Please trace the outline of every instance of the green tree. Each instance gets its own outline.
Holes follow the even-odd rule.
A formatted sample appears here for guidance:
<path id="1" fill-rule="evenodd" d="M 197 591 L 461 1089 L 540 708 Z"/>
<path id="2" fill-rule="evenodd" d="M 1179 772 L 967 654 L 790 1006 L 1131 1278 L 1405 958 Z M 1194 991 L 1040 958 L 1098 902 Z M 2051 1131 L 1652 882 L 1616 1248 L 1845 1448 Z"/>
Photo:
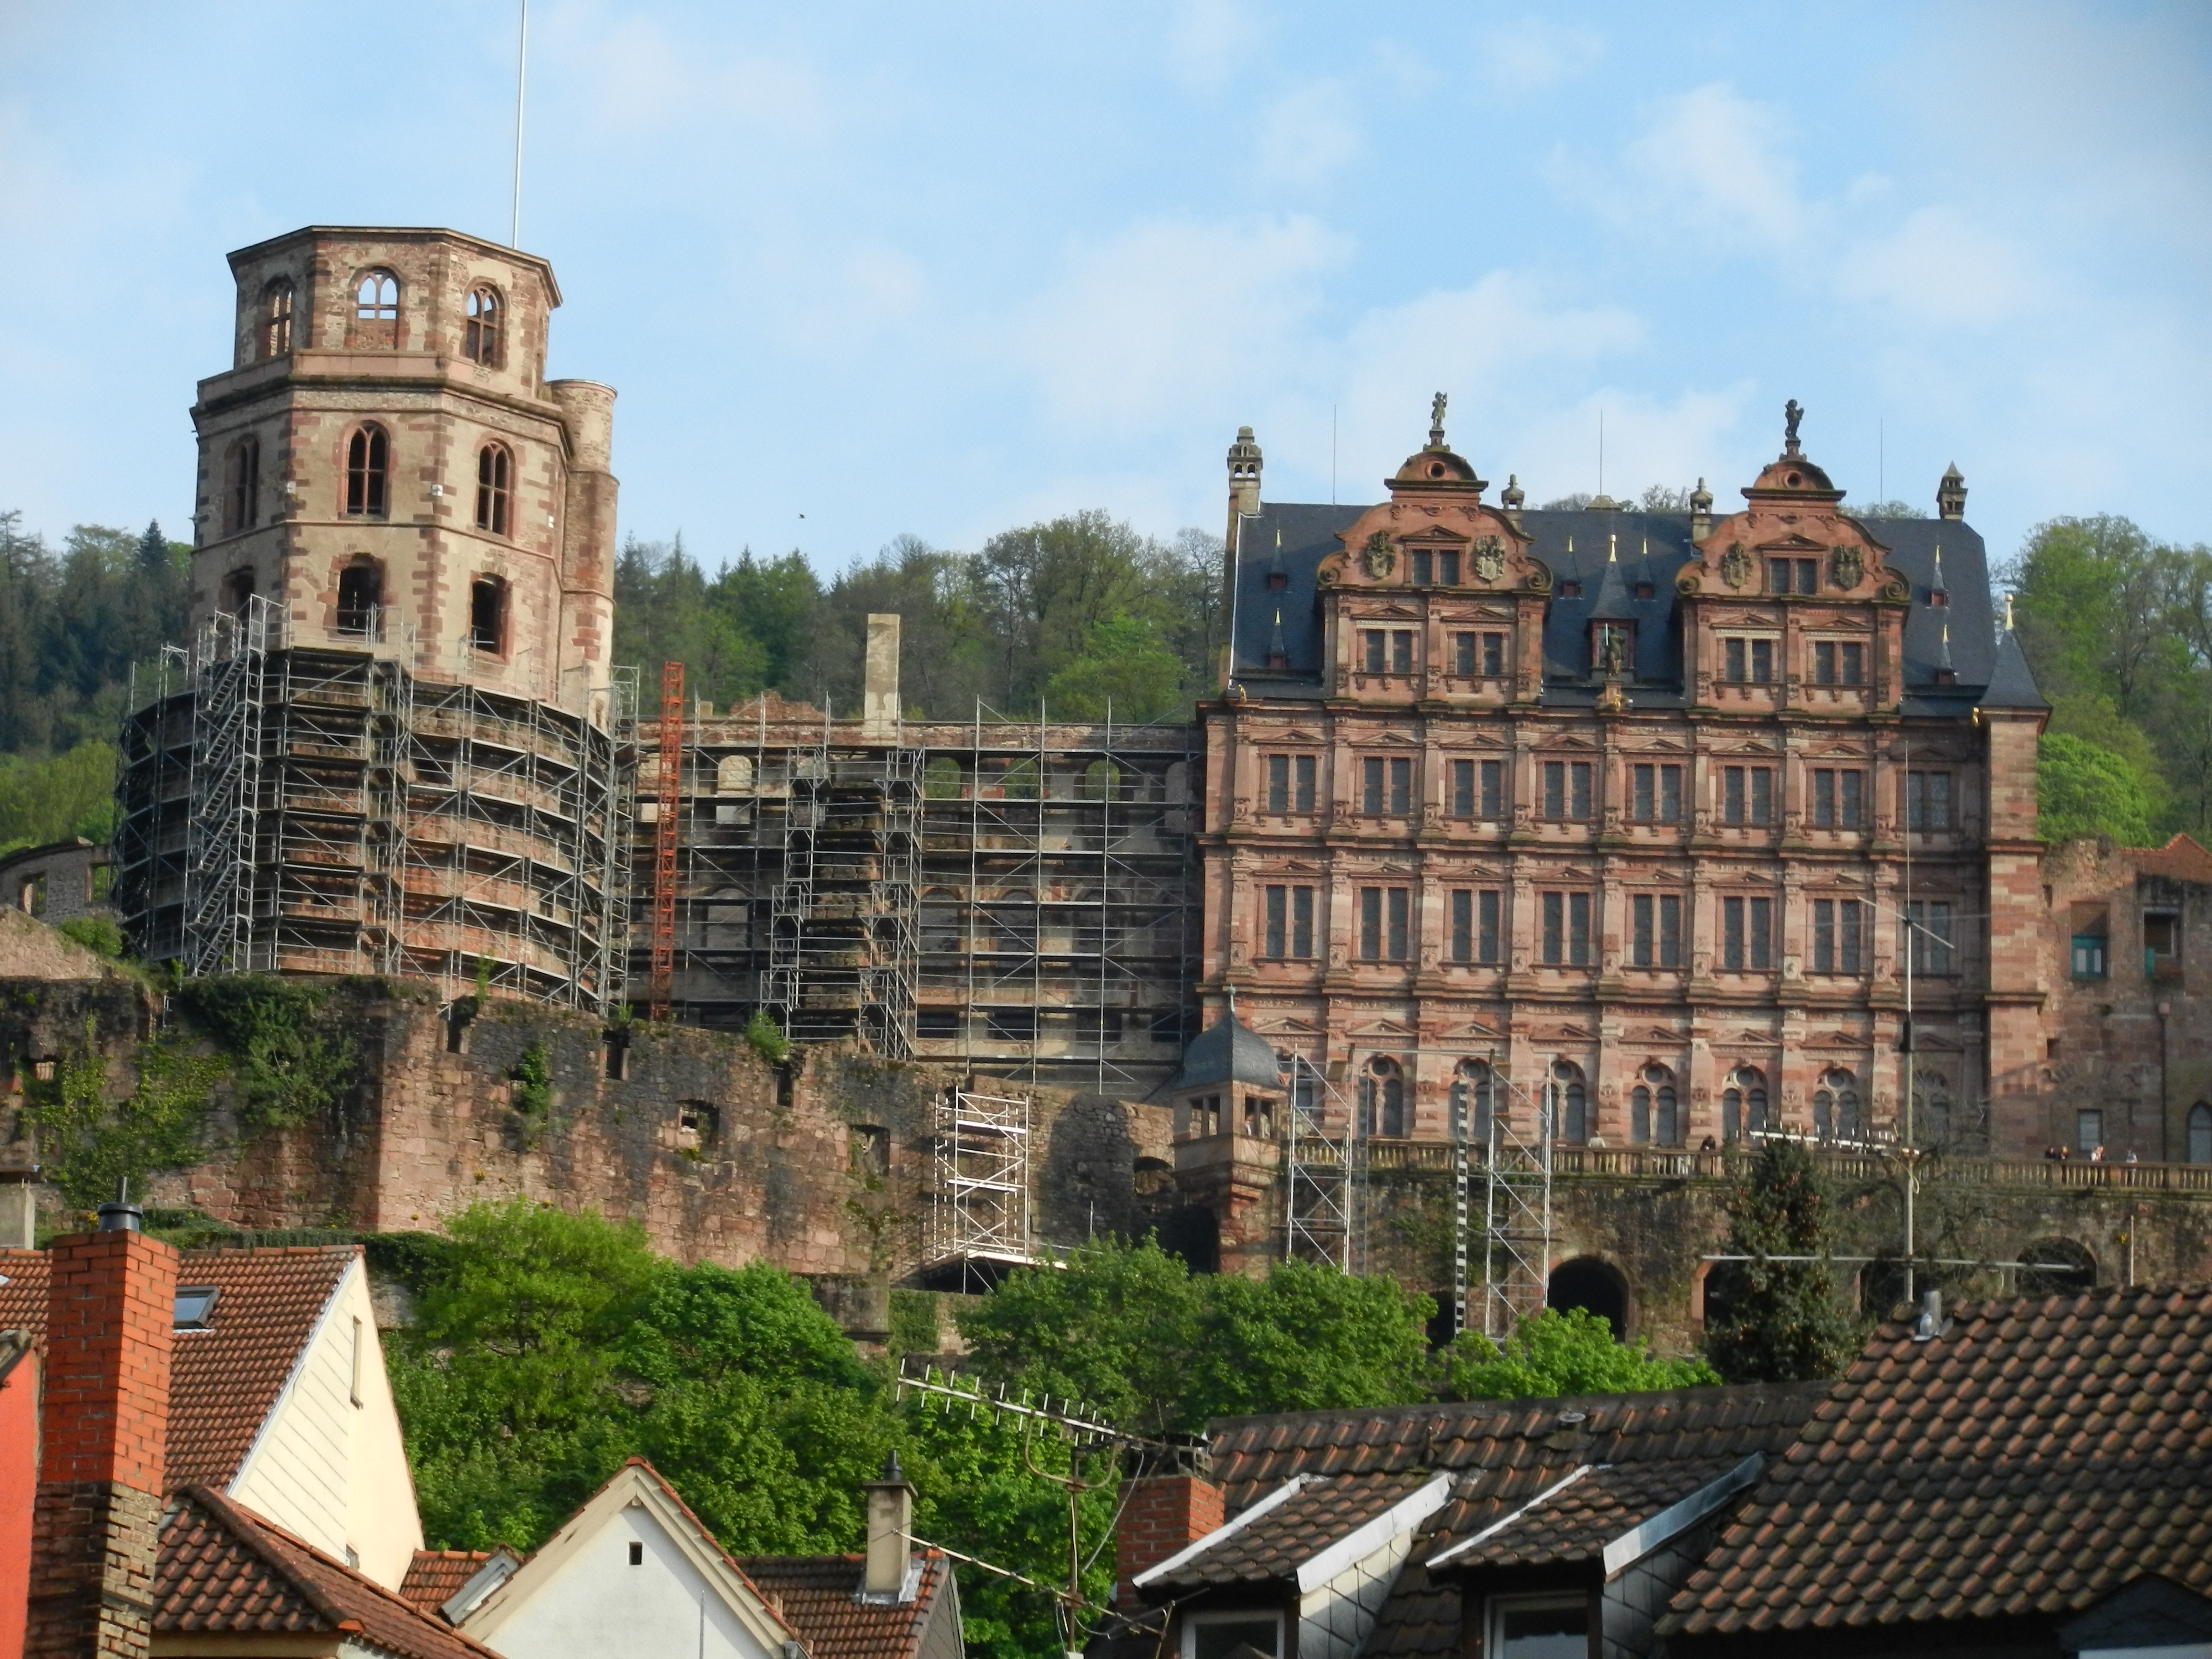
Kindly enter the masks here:
<path id="1" fill-rule="evenodd" d="M 79 836 L 103 843 L 112 831 L 117 751 L 105 741 L 90 738 L 62 754 L 47 756 L 0 755 L 0 853 Z"/>
<path id="2" fill-rule="evenodd" d="M 2055 843 L 2075 836 L 2106 836 L 2123 845 L 2143 846 L 2153 841 L 2154 813 L 2152 793 L 2138 768 L 2127 758 L 2077 737 L 2047 733 L 2039 744 L 2037 777 L 2039 822 L 2043 839 Z"/>
<path id="3" fill-rule="evenodd" d="M 1717 1370 L 1730 1382 L 1808 1381 L 1838 1375 L 1857 1348 L 1857 1328 L 1837 1303 L 1827 1263 L 1826 1200 L 1812 1155 L 1795 1141 L 1769 1140 L 1732 1187 L 1728 1203 L 1730 1226 L 1726 1254 L 1747 1256 L 1729 1304 L 1707 1334 L 1705 1352 Z"/>
<path id="4" fill-rule="evenodd" d="M 1462 1332 L 1438 1356 L 1438 1394 L 1448 1400 L 1539 1398 L 1653 1390 L 1719 1383 L 1722 1376 L 1700 1358 L 1666 1361 L 1654 1358 L 1644 1345 L 1615 1340 L 1607 1320 L 1583 1309 L 1546 1310 L 1527 1319 L 1501 1345 L 1474 1331 Z"/>
<path id="5" fill-rule="evenodd" d="M 1096 624 L 1083 655 L 1065 665 L 1047 684 L 1045 699 L 1048 713 L 1056 719 L 1097 721 L 1110 716 L 1118 722 L 1133 724 L 1188 717 L 1190 703 L 1183 684 L 1184 665 L 1146 623 L 1127 616 L 1114 616 Z"/>

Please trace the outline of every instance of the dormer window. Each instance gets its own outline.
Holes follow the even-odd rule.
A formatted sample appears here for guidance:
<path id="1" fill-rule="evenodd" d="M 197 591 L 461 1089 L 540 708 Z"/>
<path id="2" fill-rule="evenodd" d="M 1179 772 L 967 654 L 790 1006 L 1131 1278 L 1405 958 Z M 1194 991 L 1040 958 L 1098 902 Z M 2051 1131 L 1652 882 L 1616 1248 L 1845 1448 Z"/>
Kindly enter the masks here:
<path id="1" fill-rule="evenodd" d="M 177 1331 L 204 1331 L 212 1328 L 212 1316 L 220 1294 L 220 1286 L 179 1286 L 174 1293 L 173 1327 Z"/>
<path id="2" fill-rule="evenodd" d="M 1639 600 L 1650 600 L 1655 597 L 1656 591 L 1655 585 L 1649 581 L 1638 581 L 1634 586 L 1633 591 L 1635 598 Z"/>
<path id="3" fill-rule="evenodd" d="M 1269 592 L 1280 592 L 1287 591 L 1288 579 L 1287 572 L 1280 569 L 1272 569 L 1267 574 L 1267 587 Z"/>
<path id="4" fill-rule="evenodd" d="M 1768 561 L 1768 591 L 1774 594 L 1816 595 L 1819 590 L 1819 562 L 1813 559 L 1777 558 Z"/>
<path id="5" fill-rule="evenodd" d="M 1578 580 L 1568 580 L 1559 583 L 1558 588 L 1559 596 L 1565 599 L 1578 599 L 1581 594 L 1581 585 Z"/>

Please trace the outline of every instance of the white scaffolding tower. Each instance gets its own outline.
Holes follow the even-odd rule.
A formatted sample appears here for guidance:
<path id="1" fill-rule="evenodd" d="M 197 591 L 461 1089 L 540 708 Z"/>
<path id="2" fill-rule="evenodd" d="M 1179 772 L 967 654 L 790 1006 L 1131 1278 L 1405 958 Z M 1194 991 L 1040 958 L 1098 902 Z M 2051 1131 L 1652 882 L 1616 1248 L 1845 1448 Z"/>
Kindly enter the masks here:
<path id="1" fill-rule="evenodd" d="M 1546 1305 L 1553 1229 L 1553 1126 L 1556 1121 L 1553 1084 L 1547 1081 L 1534 1098 L 1492 1066 L 1492 1106 L 1485 1151 L 1482 1267 L 1482 1330 L 1493 1340 L 1502 1340 Z M 1461 1328 L 1468 1328 L 1470 1175 L 1464 1138 L 1460 1144 L 1456 1201 L 1455 1295 Z M 1519 1109 L 1508 1109 L 1509 1095 Z"/>
<path id="2" fill-rule="evenodd" d="M 1317 1066 L 1303 1055 L 1291 1056 L 1286 1086 L 1289 1099 L 1285 1164 L 1285 1257 L 1332 1264 L 1350 1275 L 1364 1266 L 1360 1224 L 1364 1213 L 1364 1167 L 1357 1119 Z M 1340 1126 L 1334 1135 L 1328 1127 L 1332 1115 Z M 1337 1109 L 1325 1110 L 1324 1100 Z"/>
<path id="3" fill-rule="evenodd" d="M 188 669 L 192 722 L 183 926 L 183 956 L 187 973 L 197 977 L 254 966 L 244 959 L 253 933 L 262 732 L 267 656 L 277 621 L 276 607 L 266 596 L 255 595 L 235 614 L 220 613 L 210 618 L 193 643 Z"/>
<path id="4" fill-rule="evenodd" d="M 1030 1103 L 1025 1098 L 993 1097 L 953 1089 L 939 1098 L 935 1113 L 933 1164 L 934 1181 L 927 1267 L 959 1269 L 964 1278 L 974 1268 L 993 1275 L 1012 1267 L 1031 1265 L 1038 1257 L 1032 1233 L 1030 1177 Z"/>

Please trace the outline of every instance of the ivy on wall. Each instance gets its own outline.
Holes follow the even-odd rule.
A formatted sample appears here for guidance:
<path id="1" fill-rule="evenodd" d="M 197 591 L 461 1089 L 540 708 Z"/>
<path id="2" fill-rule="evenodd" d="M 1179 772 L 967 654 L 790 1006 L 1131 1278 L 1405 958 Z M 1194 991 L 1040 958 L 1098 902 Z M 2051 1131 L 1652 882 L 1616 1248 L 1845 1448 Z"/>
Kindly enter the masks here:
<path id="1" fill-rule="evenodd" d="M 236 1062 L 241 1126 L 250 1133 L 280 1130 L 311 1121 L 334 1107 L 356 1073 L 359 1054 L 350 1039 L 311 1029 L 325 998 L 325 992 L 270 975 L 235 975 L 190 981 L 178 993 L 178 1001 L 189 1018 L 213 1038 Z"/>
<path id="2" fill-rule="evenodd" d="M 25 1119 L 34 1128 L 48 1178 L 79 1208 L 90 1209 L 116 1196 L 119 1182 L 128 1179 L 136 1191 L 151 1172 L 186 1166 L 204 1156 L 204 1123 L 215 1088 L 229 1068 L 224 1058 L 193 1053 L 186 1042 L 166 1034 L 138 1049 L 137 1084 L 126 1099 L 111 1104 L 107 1097 L 107 1074 L 95 1019 L 87 1017 L 82 1045 L 73 1045 L 57 1060 L 54 1078 L 28 1083 Z"/>

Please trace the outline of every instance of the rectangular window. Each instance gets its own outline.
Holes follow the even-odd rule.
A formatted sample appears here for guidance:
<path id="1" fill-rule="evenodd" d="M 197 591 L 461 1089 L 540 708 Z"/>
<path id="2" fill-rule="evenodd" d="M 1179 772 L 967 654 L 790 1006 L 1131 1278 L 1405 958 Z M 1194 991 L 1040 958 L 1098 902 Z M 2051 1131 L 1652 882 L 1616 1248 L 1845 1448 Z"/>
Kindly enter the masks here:
<path id="1" fill-rule="evenodd" d="M 2075 903 L 2071 909 L 2071 975 L 2076 979 L 2104 979 L 2109 975 L 2109 913 L 2106 905 L 2094 903 Z"/>
<path id="2" fill-rule="evenodd" d="M 1592 815 L 1592 763 L 1584 762 L 1575 762 L 1569 765 L 1570 803 L 1570 816 L 1576 820 L 1588 820 Z"/>
<path id="3" fill-rule="evenodd" d="M 1592 896 L 1585 891 L 1568 894 L 1568 942 L 1570 963 L 1578 966 L 1587 966 L 1592 958 L 1590 950 Z"/>
<path id="4" fill-rule="evenodd" d="M 1587 762 L 1547 762 L 1543 763 L 1544 817 L 1555 820 L 1587 820 L 1591 815 L 1592 787 L 1592 764 Z"/>
<path id="5" fill-rule="evenodd" d="M 1739 766 L 1725 767 L 1723 771 L 1723 822 L 1731 825 L 1740 825 L 1745 822 L 1747 806 L 1746 781 L 1746 769 Z"/>
<path id="6" fill-rule="evenodd" d="M 1315 889 L 1310 886 L 1297 886 L 1291 889 L 1291 955 L 1297 959 L 1310 960 L 1315 956 L 1314 938 Z"/>
<path id="7" fill-rule="evenodd" d="M 1501 633 L 1486 633 L 1481 637 L 1482 665 L 1481 672 L 1484 677 L 1492 678 L 1504 678 L 1504 672 L 1506 636 Z"/>
<path id="8" fill-rule="evenodd" d="M 1682 900 L 1679 895 L 1662 895 L 1659 901 L 1660 940 L 1660 967 L 1670 969 L 1680 968 L 1682 961 Z"/>
<path id="9" fill-rule="evenodd" d="M 1791 561 L 1785 559 L 1774 559 L 1768 562 L 1768 587 L 1771 593 L 1787 594 L 1791 591 Z"/>
<path id="10" fill-rule="evenodd" d="M 1378 961 L 1382 956 L 1382 890 L 1376 888 L 1361 888 L 1358 893 L 1359 956 L 1362 960 Z"/>
<path id="11" fill-rule="evenodd" d="M 1814 645 L 1814 679 L 1819 684 L 1856 686 L 1864 683 L 1864 645 L 1855 641 L 1816 641 Z"/>
<path id="12" fill-rule="evenodd" d="M 1855 900 L 1814 900 L 1814 972 L 1855 976 L 1862 973 L 1863 959 L 1863 906 Z"/>
<path id="13" fill-rule="evenodd" d="M 2094 1153 L 2104 1145 L 2104 1114 L 2100 1109 L 2083 1109 L 2077 1110 L 2075 1150 L 2083 1154 Z"/>
<path id="14" fill-rule="evenodd" d="M 1816 827 L 1856 829 L 1863 826 L 1864 774 L 1858 769 L 1815 769 L 1813 773 L 1813 820 Z"/>
<path id="15" fill-rule="evenodd" d="M 1723 964 L 1729 971 L 1742 971 L 1746 961 L 1745 941 L 1745 899 L 1731 896 L 1723 899 Z"/>
<path id="16" fill-rule="evenodd" d="M 1915 973 L 1943 975 L 1954 973 L 1953 906 L 1948 902 L 1914 901 L 1907 902 L 1905 926 L 1910 941 L 1911 960 Z"/>
<path id="17" fill-rule="evenodd" d="M 1454 890 L 1449 896 L 1449 959 L 1455 963 L 1468 963 L 1474 960 L 1474 894 L 1471 890 Z"/>
<path id="18" fill-rule="evenodd" d="M 1395 887 L 1386 890 L 1387 935 L 1386 941 L 1388 958 L 1395 963 L 1409 959 L 1409 889 Z"/>
<path id="19" fill-rule="evenodd" d="M 1774 774 L 1771 769 L 1759 768 L 1751 769 L 1751 823 L 1759 826 L 1770 825 L 1773 820 L 1773 789 Z"/>
<path id="20" fill-rule="evenodd" d="M 1477 893 L 1477 961 L 1485 964 L 1494 965 L 1502 961 L 1501 933 L 1502 894 L 1497 890 L 1481 890 Z"/>
<path id="21" fill-rule="evenodd" d="M 1454 672 L 1462 677 L 1474 677 L 1477 671 L 1476 636 L 1474 633 L 1462 632 L 1454 635 Z"/>
<path id="22" fill-rule="evenodd" d="M 1382 816 L 1384 803 L 1385 769 L 1382 757 L 1367 757 L 1361 760 L 1362 791 L 1361 811 L 1370 816 Z"/>
<path id="23" fill-rule="evenodd" d="M 1775 641 L 1771 638 L 1751 638 L 1732 637 L 1723 640 L 1724 678 L 1734 682 L 1769 683 L 1773 680 Z"/>
<path id="24" fill-rule="evenodd" d="M 1413 550 L 1411 553 L 1412 583 L 1417 586 L 1426 586 L 1433 585 L 1434 572 L 1432 551 L 1428 550 Z"/>
<path id="25" fill-rule="evenodd" d="M 1751 640 L 1751 680 L 1755 683 L 1765 684 L 1772 682 L 1774 641 L 1767 639 Z"/>
<path id="26" fill-rule="evenodd" d="M 1840 684 L 1848 686 L 1859 686 L 1864 683 L 1864 646 L 1858 642 L 1843 642 L 1840 647 Z"/>
<path id="27" fill-rule="evenodd" d="M 1907 821 L 1909 829 L 1923 831 L 1946 830 L 1952 827 L 1953 779 L 1948 772 L 1911 771 L 1907 777 Z"/>
<path id="28" fill-rule="evenodd" d="M 1681 768 L 1675 764 L 1636 764 L 1632 775 L 1632 817 L 1638 822 L 1678 823 L 1680 817 Z"/>
<path id="29" fill-rule="evenodd" d="M 1310 755 L 1294 756 L 1293 776 L 1294 780 L 1293 810 L 1300 813 L 1310 813 L 1316 810 L 1316 775 L 1317 768 L 1316 757 Z"/>
<path id="30" fill-rule="evenodd" d="M 1543 814 L 1547 819 L 1560 819 L 1565 817 L 1566 791 L 1565 763 L 1547 762 L 1542 764 Z"/>
<path id="31" fill-rule="evenodd" d="M 1816 641 L 1814 646 L 1814 678 L 1817 684 L 1832 685 L 1838 683 L 1837 643 L 1832 641 Z"/>
<path id="32" fill-rule="evenodd" d="M 1723 817 L 1725 824 L 1765 826 L 1772 823 L 1774 775 L 1771 769 L 1732 766 L 1723 768 Z"/>
<path id="33" fill-rule="evenodd" d="M 1631 897 L 1632 927 L 1632 962 L 1636 967 L 1656 966 L 1656 896 L 1638 894 Z"/>
<path id="34" fill-rule="evenodd" d="M 1378 675 L 1386 672 L 1388 642 L 1386 631 L 1378 629 L 1361 630 L 1364 671 L 1368 673 Z"/>
<path id="35" fill-rule="evenodd" d="M 1364 888 L 1359 890 L 1360 954 L 1363 960 L 1401 962 L 1407 960 L 1409 953 L 1409 890 L 1401 887 L 1387 888 Z"/>
<path id="36" fill-rule="evenodd" d="M 1502 761 L 1485 760 L 1480 763 L 1480 811 L 1482 819 L 1491 822 L 1502 821 L 1504 817 L 1503 793 L 1504 764 Z"/>
<path id="37" fill-rule="evenodd" d="M 1565 946 L 1565 894 L 1558 892 L 1545 892 L 1540 898 L 1541 958 L 1546 964 L 1557 965 L 1564 963 Z"/>
<path id="38" fill-rule="evenodd" d="M 1287 814 L 1290 810 L 1291 791 L 1291 757 L 1286 755 L 1270 755 L 1266 757 L 1267 778 L 1267 811 L 1276 814 Z"/>
<path id="39" fill-rule="evenodd" d="M 1765 971 L 1771 967 L 1771 899 L 1730 897 L 1723 899 L 1723 966 L 1729 971 Z"/>
<path id="40" fill-rule="evenodd" d="M 1288 888 L 1282 885 L 1269 884 L 1264 888 L 1263 933 L 1261 952 L 1264 958 L 1280 959 L 1286 956 L 1288 945 Z"/>
<path id="41" fill-rule="evenodd" d="M 1475 762 L 1466 759 L 1453 759 L 1449 764 L 1450 787 L 1450 810 L 1453 817 L 1470 819 L 1474 816 L 1476 799 Z"/>
<path id="42" fill-rule="evenodd" d="M 1769 561 L 1769 592 L 1778 594 L 1796 593 L 1808 596 L 1818 593 L 1819 566 L 1817 560 L 1782 558 Z"/>
<path id="43" fill-rule="evenodd" d="M 1402 817 L 1410 816 L 1413 763 L 1410 758 L 1392 757 L 1389 762 L 1389 810 L 1391 816 Z"/>
<path id="44" fill-rule="evenodd" d="M 1455 550 L 1444 550 L 1437 554 L 1437 580 L 1440 586 L 1456 586 L 1460 580 L 1460 554 Z"/>
<path id="45" fill-rule="evenodd" d="M 1413 634 L 1408 630 L 1394 630 L 1391 635 L 1391 672 L 1401 675 L 1410 674 L 1413 670 Z"/>
<path id="46" fill-rule="evenodd" d="M 1724 663 L 1724 678 L 1731 682 L 1743 682 L 1747 677 L 1747 641 L 1738 638 L 1728 638 L 1723 641 Z"/>

